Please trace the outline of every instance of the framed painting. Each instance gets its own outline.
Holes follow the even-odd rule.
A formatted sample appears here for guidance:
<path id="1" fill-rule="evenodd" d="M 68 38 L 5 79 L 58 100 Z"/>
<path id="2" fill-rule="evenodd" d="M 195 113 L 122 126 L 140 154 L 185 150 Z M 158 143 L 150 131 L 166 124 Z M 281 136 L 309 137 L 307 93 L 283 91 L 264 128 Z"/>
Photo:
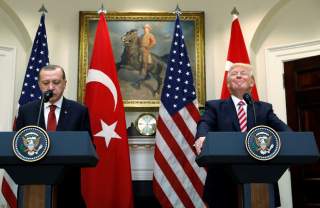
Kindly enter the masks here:
<path id="1" fill-rule="evenodd" d="M 119 81 L 123 100 L 125 108 L 150 108 L 159 107 L 161 92 L 170 50 L 175 21 L 175 14 L 167 12 L 108 12 L 106 16 L 114 56 L 117 67 Z M 204 52 L 204 12 L 184 12 L 180 17 L 191 66 L 193 71 L 193 76 L 200 107 L 203 107 L 205 102 L 205 81 Z M 89 11 L 80 11 L 79 50 L 78 96 L 78 100 L 82 102 L 84 97 L 87 72 L 89 67 L 96 28 L 99 17 L 97 12 Z M 146 57 L 141 50 L 141 46 L 144 33 L 144 27 L 150 27 L 156 44 L 149 50 L 149 56 Z M 144 66 L 149 73 L 154 73 L 141 81 L 141 77 L 144 71 Z M 147 58 L 149 60 L 147 65 L 144 64 Z"/>

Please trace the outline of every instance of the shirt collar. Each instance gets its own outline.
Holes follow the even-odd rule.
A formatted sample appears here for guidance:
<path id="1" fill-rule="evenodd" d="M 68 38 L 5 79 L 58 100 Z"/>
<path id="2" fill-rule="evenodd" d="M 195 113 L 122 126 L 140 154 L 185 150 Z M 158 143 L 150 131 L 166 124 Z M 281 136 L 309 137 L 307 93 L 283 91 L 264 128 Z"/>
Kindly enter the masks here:
<path id="1" fill-rule="evenodd" d="M 62 105 L 63 97 L 62 95 L 61 98 L 56 102 L 52 104 L 49 102 L 44 103 L 44 107 L 47 108 L 49 108 L 50 105 L 55 105 L 56 107 L 61 109 Z"/>
<path id="2" fill-rule="evenodd" d="M 233 95 L 231 95 L 231 97 L 236 108 L 238 107 L 238 103 L 242 100 L 240 99 L 237 97 Z M 245 106 L 248 104 L 243 100 L 242 101 L 246 104 L 242 105 Z"/>

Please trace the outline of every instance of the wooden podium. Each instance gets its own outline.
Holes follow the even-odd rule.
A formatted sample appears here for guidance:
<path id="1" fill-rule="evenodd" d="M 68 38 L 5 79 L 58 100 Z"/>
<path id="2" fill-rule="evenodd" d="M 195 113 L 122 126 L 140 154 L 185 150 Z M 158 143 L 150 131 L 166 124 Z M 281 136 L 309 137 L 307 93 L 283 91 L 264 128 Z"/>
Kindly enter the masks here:
<path id="1" fill-rule="evenodd" d="M 12 141 L 16 132 L 0 132 L 0 167 L 5 169 L 10 176 L 18 185 L 23 187 L 24 191 L 18 193 L 18 207 L 37 207 L 36 205 L 47 208 L 52 207 L 55 203 L 51 188 L 55 184 L 60 180 L 65 170 L 71 167 L 94 167 L 98 161 L 98 157 L 88 132 L 80 132 L 62 131 L 60 132 L 49 132 L 48 134 L 50 139 L 51 145 L 47 155 L 39 161 L 31 163 L 22 161 L 16 157 L 12 149 Z"/>
<path id="2" fill-rule="evenodd" d="M 319 158 L 319 151 L 315 142 L 314 136 L 312 132 L 278 132 L 282 145 L 280 151 L 276 157 L 268 161 L 260 161 L 253 158 L 247 152 L 245 145 L 245 141 L 246 133 L 234 132 L 208 132 L 201 154 L 195 159 L 199 166 L 206 167 L 222 164 L 226 164 L 231 174 L 239 184 L 259 183 L 259 187 L 255 186 L 252 194 L 244 195 L 242 207 L 273 207 L 266 197 L 260 198 L 261 191 L 267 192 L 268 188 L 262 184 L 269 184 L 276 183 L 290 165 L 294 165 L 316 163 Z M 271 193 L 269 198 L 272 198 Z M 267 201 L 262 201 L 264 199 Z"/>

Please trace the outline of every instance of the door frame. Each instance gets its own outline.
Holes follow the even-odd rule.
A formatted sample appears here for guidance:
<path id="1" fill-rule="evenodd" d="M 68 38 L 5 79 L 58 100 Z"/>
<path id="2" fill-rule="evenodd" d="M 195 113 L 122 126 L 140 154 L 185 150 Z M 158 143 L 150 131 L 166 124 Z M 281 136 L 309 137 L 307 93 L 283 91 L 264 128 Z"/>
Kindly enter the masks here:
<path id="1" fill-rule="evenodd" d="M 289 61 L 320 55 L 320 40 L 312 40 L 314 41 L 309 41 L 277 46 L 270 47 L 265 50 L 266 77 L 267 95 L 267 101 L 273 104 L 274 110 L 277 114 L 283 121 L 287 121 L 286 106 L 285 90 L 283 82 L 284 67 L 283 62 Z M 288 169 L 279 181 L 279 187 L 281 195 L 281 201 L 282 207 L 293 207 L 292 201 L 291 182 L 290 172 Z M 276 90 L 271 90 L 272 89 L 278 89 Z"/>
<path id="2" fill-rule="evenodd" d="M 7 88 L 4 89 L 7 93 L 5 96 L 1 95 L 6 98 L 4 100 L 3 97 L 0 101 L 0 107 L 4 109 L 7 113 L 4 115 L 1 114 L 0 123 L 1 121 L 1 126 L 0 131 L 11 131 L 14 113 L 14 105 L 15 87 L 16 65 L 16 47 L 11 46 L 7 46 L 0 44 L 0 56 L 8 56 L 9 58 L 8 65 L 8 69 L 7 66 L 1 66 L 1 70 L 2 75 L 6 77 L 5 80 L 9 82 Z M 4 170 L 5 169 L 0 169 L 0 191 L 2 186 L 3 175 L 7 175 L 6 179 L 10 186 L 16 190 L 17 186 L 11 184 L 15 184 L 14 183 Z M 1 192 L 0 195 L 0 207 L 7 207 L 7 202 Z"/>
<path id="3" fill-rule="evenodd" d="M 278 115 L 282 120 L 287 121 L 286 110 L 285 90 L 283 84 L 283 77 L 284 69 L 283 62 L 320 55 L 320 40 L 313 40 L 315 41 L 304 42 L 285 45 L 272 47 L 266 49 L 265 53 L 266 61 L 266 74 L 267 96 L 267 100 L 274 105 L 274 108 Z M 269 89 L 278 89 L 276 91 L 272 90 L 272 94 Z"/>
<path id="4" fill-rule="evenodd" d="M 1 129 L 1 131 L 7 130 L 11 130 L 12 129 L 12 125 L 14 113 L 14 105 L 15 87 L 16 65 L 16 48 L 13 46 L 8 46 L 0 44 L 0 56 L 8 56 L 9 60 L 7 64 L 9 65 L 1 68 L 5 71 L 1 71 L 6 78 L 7 82 L 8 81 L 6 90 L 7 94 L 5 96 L 6 99 L 3 99 L 3 101 L 0 101 L 0 106 L 6 108 L 6 115 L 2 115 L 2 117 L 0 120 L 2 120 L 2 126 L 6 129 Z"/>

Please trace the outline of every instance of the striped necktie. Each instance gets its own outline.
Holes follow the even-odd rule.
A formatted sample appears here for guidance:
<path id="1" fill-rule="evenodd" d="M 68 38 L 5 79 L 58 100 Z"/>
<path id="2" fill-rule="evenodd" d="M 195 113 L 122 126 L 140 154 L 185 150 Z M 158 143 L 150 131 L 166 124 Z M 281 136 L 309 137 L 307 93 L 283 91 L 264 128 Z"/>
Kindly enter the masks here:
<path id="1" fill-rule="evenodd" d="M 247 118 L 246 113 L 243 106 L 245 105 L 245 102 L 241 100 L 238 104 L 238 114 L 237 114 L 238 116 L 240 128 L 241 132 L 246 132 L 247 130 Z"/>

